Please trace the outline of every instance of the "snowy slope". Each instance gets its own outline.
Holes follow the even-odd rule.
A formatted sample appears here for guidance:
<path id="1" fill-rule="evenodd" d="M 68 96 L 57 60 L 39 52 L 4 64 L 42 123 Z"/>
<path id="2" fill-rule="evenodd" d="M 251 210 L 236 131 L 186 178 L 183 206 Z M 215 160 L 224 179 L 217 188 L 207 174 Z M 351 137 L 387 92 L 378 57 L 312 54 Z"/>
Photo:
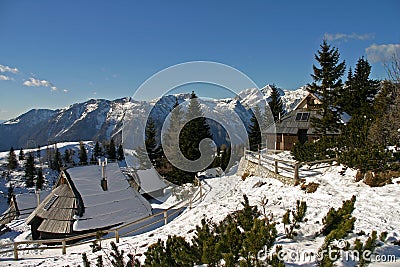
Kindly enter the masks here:
<path id="1" fill-rule="evenodd" d="M 295 187 L 283 184 L 272 178 L 249 177 L 244 181 L 233 174 L 219 178 L 208 179 L 204 181 L 205 196 L 202 201 L 194 203 L 193 208 L 185 210 L 181 215 L 167 225 L 147 233 L 121 239 L 119 247 L 125 251 L 138 254 L 145 252 L 148 246 L 160 238 L 164 240 L 170 235 L 180 235 L 189 239 L 193 234 L 192 230 L 205 217 L 219 222 L 229 213 L 241 208 L 242 195 L 246 193 L 252 205 L 258 205 L 262 197 L 269 199 L 267 210 L 273 214 L 273 220 L 277 222 L 278 238 L 276 244 L 280 244 L 287 252 L 312 251 L 316 252 L 323 242 L 323 237 L 315 237 L 315 233 L 322 229 L 322 219 L 331 207 L 339 208 L 344 200 L 350 199 L 352 195 L 356 195 L 357 199 L 353 215 L 357 218 L 354 233 L 359 233 L 362 229 L 367 234 L 374 230 L 378 231 L 378 234 L 384 231 L 388 232 L 388 240 L 377 249 L 377 253 L 384 253 L 396 256 L 398 265 L 400 261 L 400 253 L 399 246 L 395 246 L 392 242 L 400 239 L 400 220 L 399 201 L 400 191 L 399 178 L 395 180 L 393 184 L 378 188 L 372 188 L 360 182 L 354 182 L 355 171 L 347 170 L 343 176 L 338 173 L 342 170 L 341 166 L 327 166 L 326 168 L 322 168 L 320 174 L 307 179 L 307 183 L 314 181 L 321 184 L 315 193 L 305 193 L 299 186 Z M 55 266 L 66 265 L 75 266 L 82 264 L 81 253 L 86 252 L 94 265 L 95 258 L 104 252 L 92 253 L 89 245 L 82 245 L 77 247 L 68 248 L 67 255 L 62 256 L 60 251 L 31 251 L 21 252 L 21 260 L 16 262 L 11 260 L 3 260 L 2 264 L 13 266 L 39 265 L 48 266 Z M 280 222 L 287 209 L 292 209 L 298 199 L 307 202 L 306 222 L 301 224 L 298 236 L 293 240 L 284 238 L 283 226 Z M 314 262 L 309 260 L 302 260 L 293 262 L 289 259 L 286 263 L 290 266 L 314 266 Z M 369 266 L 399 266 L 394 263 L 382 264 L 374 263 Z M 352 243 L 356 237 L 366 240 L 366 236 L 357 236 L 353 233 L 349 237 Z M 351 262 L 343 262 L 338 266 L 353 266 Z M 109 248 L 108 241 L 104 241 L 102 246 Z M 10 259 L 13 254 L 9 254 L 0 256 Z M 260 186 L 255 185 L 260 182 L 264 183 Z M 144 261 L 144 255 L 139 258 Z M 21 235 L 26 237 L 26 232 Z"/>

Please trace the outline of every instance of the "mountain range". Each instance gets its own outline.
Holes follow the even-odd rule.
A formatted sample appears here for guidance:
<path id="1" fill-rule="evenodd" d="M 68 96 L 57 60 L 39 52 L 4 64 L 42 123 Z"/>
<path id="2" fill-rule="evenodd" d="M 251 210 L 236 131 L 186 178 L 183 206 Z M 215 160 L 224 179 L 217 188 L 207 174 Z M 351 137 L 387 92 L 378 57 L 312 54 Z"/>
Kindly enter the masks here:
<path id="1" fill-rule="evenodd" d="M 133 114 L 141 113 L 145 110 L 152 109 L 151 115 L 157 126 L 161 125 L 175 103 L 176 97 L 179 103 L 189 99 L 189 94 L 181 94 L 177 95 L 169 95 L 150 101 L 135 101 L 128 97 L 114 100 L 92 99 L 82 103 L 76 103 L 64 108 L 55 110 L 43 109 L 33 109 L 13 119 L 0 123 L 0 151 L 8 151 L 12 145 L 15 149 L 24 148 L 32 148 L 56 142 L 87 140 L 108 140 L 112 137 L 118 139 L 123 125 L 124 117 L 129 113 Z M 223 115 L 235 111 L 248 129 L 252 113 L 249 107 L 254 105 L 263 103 L 260 98 L 259 89 L 252 88 L 243 90 L 234 98 L 202 101 L 202 107 L 206 110 L 211 110 Z M 292 110 L 295 106 L 307 93 L 305 86 L 295 90 L 279 89 L 286 112 Z M 211 130 L 216 143 L 222 143 L 226 133 L 217 125 L 211 125 Z M 264 98 L 267 102 L 273 89 L 268 85 L 260 89 Z"/>

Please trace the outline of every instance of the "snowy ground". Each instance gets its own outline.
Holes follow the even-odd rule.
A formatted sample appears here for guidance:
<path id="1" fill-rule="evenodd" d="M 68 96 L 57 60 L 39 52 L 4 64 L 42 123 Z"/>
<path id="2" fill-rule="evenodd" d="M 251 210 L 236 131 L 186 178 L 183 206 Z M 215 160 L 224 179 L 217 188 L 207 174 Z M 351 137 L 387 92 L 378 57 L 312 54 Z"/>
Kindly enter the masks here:
<path id="1" fill-rule="evenodd" d="M 331 207 L 337 208 L 342 205 L 342 201 L 349 199 L 355 194 L 357 198 L 353 215 L 357 218 L 354 233 L 365 232 L 364 236 L 350 235 L 348 240 L 352 245 L 356 237 L 365 240 L 374 229 L 379 234 L 385 230 L 388 234 L 387 240 L 375 251 L 383 256 L 395 255 L 397 262 L 374 263 L 369 266 L 400 266 L 400 247 L 392 243 L 400 240 L 400 178 L 394 179 L 394 183 L 381 188 L 372 188 L 360 182 L 354 183 L 355 171 L 348 169 L 343 175 L 339 174 L 342 166 L 328 166 L 319 170 L 319 174 L 307 178 L 307 183 L 317 181 L 320 185 L 315 193 L 306 193 L 298 187 L 285 185 L 274 179 L 255 177 L 249 177 L 244 181 L 239 177 L 231 173 L 223 177 L 204 180 L 204 188 L 205 194 L 202 201 L 195 202 L 192 209 L 186 209 L 182 214 L 166 225 L 154 230 L 138 235 L 120 239 L 119 248 L 128 253 L 139 255 L 146 251 L 148 246 L 160 239 L 165 239 L 170 235 L 180 235 L 189 238 L 193 235 L 193 230 L 200 222 L 202 218 L 211 218 L 215 221 L 221 220 L 229 213 L 241 208 L 242 195 L 246 193 L 252 205 L 259 205 L 260 200 L 264 197 L 268 198 L 267 211 L 273 214 L 274 220 L 278 223 L 277 228 L 279 234 L 276 244 L 282 245 L 285 251 L 298 253 L 307 252 L 312 252 L 316 253 L 323 242 L 324 237 L 315 237 L 315 233 L 322 229 L 322 219 Z M 94 266 L 97 256 L 109 251 L 109 241 L 102 241 L 103 251 L 92 253 L 89 245 L 81 245 L 67 249 L 67 255 L 61 255 L 61 250 L 25 251 L 19 252 L 20 261 L 12 261 L 12 253 L 0 255 L 0 266 L 73 266 L 82 265 L 82 253 L 85 251 Z M 293 240 L 287 239 L 283 236 L 284 230 L 281 221 L 283 215 L 287 209 L 291 209 L 295 206 L 296 200 L 306 201 L 308 207 L 306 215 L 307 221 L 301 224 L 298 236 Z M 308 259 L 287 260 L 286 264 L 290 266 L 315 266 L 315 262 Z M 18 229 L 6 239 L 22 239 L 27 236 L 27 232 L 20 232 L 21 236 L 17 236 Z M 348 261 L 336 262 L 341 266 L 354 266 L 354 262 Z M 172 196 L 164 205 L 159 207 L 163 207 L 175 202 L 176 198 Z M 102 256 L 107 266 L 111 265 L 106 256 Z M 19 225 L 19 231 L 25 231 L 24 225 Z M 264 183 L 260 186 L 255 186 L 260 181 Z M 140 256 L 140 260 L 144 262 L 144 256 Z"/>

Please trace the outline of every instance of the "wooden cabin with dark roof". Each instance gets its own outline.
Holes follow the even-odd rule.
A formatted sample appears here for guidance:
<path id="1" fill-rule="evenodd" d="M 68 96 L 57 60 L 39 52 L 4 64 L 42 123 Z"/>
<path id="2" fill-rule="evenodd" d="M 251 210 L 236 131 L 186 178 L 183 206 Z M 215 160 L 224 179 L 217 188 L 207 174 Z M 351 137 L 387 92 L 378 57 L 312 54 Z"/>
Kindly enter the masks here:
<path id="1" fill-rule="evenodd" d="M 106 164 L 102 162 L 101 166 L 96 165 L 77 167 L 64 170 L 60 173 L 59 178 L 53 190 L 26 220 L 26 223 L 31 226 L 32 238 L 39 239 L 60 238 L 107 229 L 143 218 L 152 214 L 152 208 L 148 201 L 143 197 L 133 188 L 129 184 L 126 178 L 121 171 L 117 163 Z"/>
<path id="2" fill-rule="evenodd" d="M 314 129 L 311 124 L 311 118 L 319 116 L 315 105 L 322 104 L 318 97 L 311 93 L 310 93 L 301 100 L 293 110 L 285 115 L 275 123 L 275 134 L 268 134 L 268 140 L 269 148 L 273 147 L 277 150 L 291 150 L 294 144 L 299 142 L 303 143 L 314 140 L 318 138 Z M 336 133 L 330 133 L 333 135 L 337 135 L 341 132 Z"/>

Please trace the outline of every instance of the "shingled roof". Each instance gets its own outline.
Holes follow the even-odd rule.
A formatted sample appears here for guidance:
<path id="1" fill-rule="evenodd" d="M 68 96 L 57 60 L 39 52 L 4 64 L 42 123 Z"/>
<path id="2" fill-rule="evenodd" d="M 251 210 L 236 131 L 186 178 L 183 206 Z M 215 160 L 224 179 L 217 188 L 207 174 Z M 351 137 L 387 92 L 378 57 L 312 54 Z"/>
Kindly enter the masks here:
<path id="1" fill-rule="evenodd" d="M 37 230 L 42 232 L 64 234 L 68 234 L 72 233 L 72 225 L 74 220 L 74 216 L 77 212 L 78 208 L 78 200 L 68 184 L 60 184 L 50 193 L 26 220 L 26 224 L 30 224 L 32 220 L 36 217 L 43 219 L 43 220 Z"/>
<path id="2" fill-rule="evenodd" d="M 71 168 L 61 172 L 58 182 L 53 190 L 26 220 L 27 224 L 33 224 L 34 218 L 38 218 L 40 223 L 36 231 L 55 234 L 70 234 L 74 232 L 89 231 L 93 231 L 97 229 L 109 228 L 113 226 L 132 221 L 151 215 L 151 206 L 148 201 L 132 188 L 119 168 L 118 163 L 111 163 L 106 166 L 104 171 L 108 186 L 107 190 L 104 190 L 101 185 L 102 175 L 102 167 L 95 165 Z"/>
<path id="3" fill-rule="evenodd" d="M 311 127 L 310 118 L 318 116 L 316 110 L 297 109 L 299 110 L 294 110 L 290 112 L 283 117 L 282 117 L 280 121 L 276 122 L 276 134 L 297 134 L 299 129 L 307 129 L 307 134 L 313 134 L 315 129 Z"/>

